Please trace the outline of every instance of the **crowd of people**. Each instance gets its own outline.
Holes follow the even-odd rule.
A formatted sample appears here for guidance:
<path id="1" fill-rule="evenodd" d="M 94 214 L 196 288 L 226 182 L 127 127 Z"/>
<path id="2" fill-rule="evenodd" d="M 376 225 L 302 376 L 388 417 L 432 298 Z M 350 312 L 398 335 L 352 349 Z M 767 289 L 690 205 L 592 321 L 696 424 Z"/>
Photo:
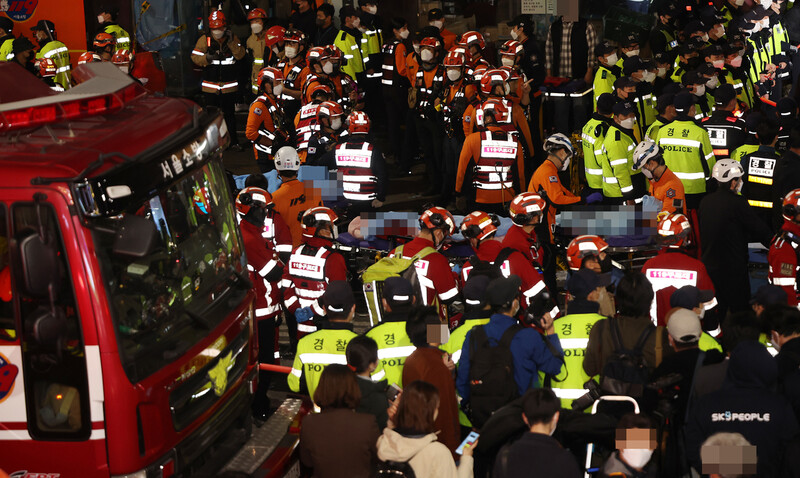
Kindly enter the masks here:
<path id="1" fill-rule="evenodd" d="M 426 11 L 427 25 L 412 32 L 405 18 L 381 18 L 376 0 L 360 0 L 337 10 L 328 3 L 297 0 L 289 19 L 274 19 L 258 7 L 247 14 L 252 34 L 243 42 L 233 34 L 223 11 L 212 11 L 190 57 L 201 71 L 204 103 L 220 107 L 230 131 L 236 131 L 236 103 L 251 97 L 245 134 L 260 174 L 249 175 L 235 200 L 255 291 L 260 363 L 274 363 L 280 358 L 277 328 L 285 319 L 293 352 L 289 388 L 309 395 L 320 412 L 304 418 L 299 448 L 302 462 L 316 476 L 576 476 L 669 477 L 698 473 L 711 476 L 798 476 L 800 386 L 800 316 L 797 283 L 800 252 L 800 124 L 797 96 L 797 10 L 785 1 L 653 2 L 650 8 L 655 25 L 646 36 L 633 31 L 611 41 L 591 21 L 556 18 L 540 45 L 532 19 L 521 15 L 508 22 L 510 41 L 492 43 L 479 31 L 452 33 L 441 9 Z M 424 159 L 428 205 L 419 216 L 417 235 L 394 247 L 356 278 L 336 240 L 342 216 L 350 219 L 383 208 L 392 178 L 407 176 L 417 157 Z M 640 267 L 623 267 L 612 259 L 611 238 L 592 235 L 564 238 L 557 228 L 557 213 L 577 207 L 657 209 L 657 244 Z M 34 27 L 40 50 L 0 17 L 0 56 L 39 73 L 54 89 L 71 87 L 69 59 L 49 20 Z M 115 23 L 116 11 L 104 7 L 97 15 L 101 30 L 82 61 L 111 61 L 126 69 L 132 59 L 128 34 Z M 344 208 L 335 210 L 312 184 L 298 179 L 305 165 L 336 170 Z M 260 424 L 270 416 L 269 390 L 276 373 L 261 370 L 252 412 Z M 751 296 L 751 243 L 767 248 L 768 281 Z M 354 332 L 355 286 L 365 293 L 373 326 L 361 336 Z M 586 121 L 575 125 L 580 107 L 560 101 L 546 108 L 544 97 L 581 98 L 591 91 Z M 459 233 L 470 252 L 458 262 L 443 249 Z M 569 271 L 562 285 L 556 273 L 562 258 Z M 277 170 L 277 189 L 264 175 Z M 243 85 L 241 68 L 248 61 L 248 82 Z M 244 150 L 233 133 L 230 147 Z"/>

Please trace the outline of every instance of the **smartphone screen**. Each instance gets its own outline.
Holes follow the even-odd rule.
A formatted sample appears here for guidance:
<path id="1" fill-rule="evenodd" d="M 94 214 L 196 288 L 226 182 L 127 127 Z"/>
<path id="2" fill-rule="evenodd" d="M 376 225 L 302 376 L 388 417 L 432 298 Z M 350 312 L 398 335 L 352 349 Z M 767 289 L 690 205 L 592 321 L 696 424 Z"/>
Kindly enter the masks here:
<path id="1" fill-rule="evenodd" d="M 388 388 L 387 386 L 386 395 L 388 400 L 390 401 L 394 401 L 402 390 L 395 384 L 391 384 Z"/>
<path id="2" fill-rule="evenodd" d="M 472 446 L 479 437 L 479 433 L 472 431 L 466 438 L 459 446 L 455 451 L 459 455 L 463 454 L 464 449 Z"/>

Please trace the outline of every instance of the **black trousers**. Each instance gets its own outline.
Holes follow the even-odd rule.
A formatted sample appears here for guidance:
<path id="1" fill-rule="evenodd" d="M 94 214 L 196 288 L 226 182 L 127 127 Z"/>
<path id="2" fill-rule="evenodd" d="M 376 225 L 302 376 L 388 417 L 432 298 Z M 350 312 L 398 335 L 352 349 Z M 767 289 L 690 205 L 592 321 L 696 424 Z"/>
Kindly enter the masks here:
<path id="1" fill-rule="evenodd" d="M 441 126 L 436 120 L 429 118 L 416 117 L 416 127 L 418 140 L 425 157 L 426 169 L 426 175 L 429 180 L 430 190 L 435 194 L 440 192 L 443 183 L 442 150 L 442 137 L 445 136 Z"/>
<path id="2" fill-rule="evenodd" d="M 406 117 L 408 109 L 407 104 L 407 100 L 408 88 L 392 87 L 384 86 L 382 91 L 386 116 L 387 137 L 389 148 L 389 154 L 393 155 L 395 159 L 395 163 L 402 168 L 403 140 L 403 134 L 402 127 L 406 125 Z"/>
<path id="3" fill-rule="evenodd" d="M 444 208 L 453 198 L 455 191 L 455 183 L 460 155 L 464 140 L 458 137 L 450 137 L 445 135 L 443 139 L 442 168 L 443 178 L 439 201 Z"/>
<path id="4" fill-rule="evenodd" d="M 270 364 L 275 364 L 276 339 L 277 330 L 274 319 L 266 319 L 257 322 L 257 335 L 259 347 L 258 357 L 259 363 Z M 260 370 L 258 384 L 252 406 L 253 413 L 257 415 L 265 413 L 269 411 L 270 401 L 267 395 L 272 378 L 273 372 Z"/>
<path id="5" fill-rule="evenodd" d="M 216 94 L 204 93 L 204 98 L 207 106 L 215 106 L 220 108 L 223 114 L 231 139 L 231 145 L 238 145 L 237 128 L 235 113 L 236 93 Z"/>

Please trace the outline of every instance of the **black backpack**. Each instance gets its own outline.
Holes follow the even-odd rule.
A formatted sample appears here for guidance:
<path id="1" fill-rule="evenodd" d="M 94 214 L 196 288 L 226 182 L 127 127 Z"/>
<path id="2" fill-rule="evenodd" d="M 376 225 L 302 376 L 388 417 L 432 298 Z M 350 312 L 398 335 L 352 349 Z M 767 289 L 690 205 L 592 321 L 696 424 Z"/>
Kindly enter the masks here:
<path id="1" fill-rule="evenodd" d="M 615 395 L 623 395 L 638 398 L 642 397 L 645 387 L 649 382 L 649 371 L 643 353 L 645 343 L 656 328 L 651 324 L 641 333 L 633 349 L 627 349 L 623 347 L 622 340 L 617 319 L 611 317 L 608 321 L 614 352 L 608 359 L 603 368 L 600 386 L 604 394 Z"/>
<path id="2" fill-rule="evenodd" d="M 496 342 L 488 337 L 484 326 L 472 328 L 470 342 L 470 366 L 469 381 L 470 385 L 469 418 L 475 428 L 481 428 L 494 412 L 512 401 L 519 396 L 518 387 L 514 377 L 514 368 L 513 357 L 510 347 L 512 341 L 517 332 L 523 329 L 523 325 L 515 324 L 505 331 L 500 340 Z"/>
<path id="3" fill-rule="evenodd" d="M 486 261 L 479 259 L 477 255 L 473 255 L 469 257 L 469 263 L 472 267 L 469 277 L 478 276 L 487 276 L 490 280 L 503 277 L 501 266 L 510 256 L 516 249 L 510 247 L 506 247 L 501 250 L 493 262 Z"/>
<path id="4" fill-rule="evenodd" d="M 416 478 L 416 475 L 408 462 L 379 461 L 375 477 L 378 478 Z"/>

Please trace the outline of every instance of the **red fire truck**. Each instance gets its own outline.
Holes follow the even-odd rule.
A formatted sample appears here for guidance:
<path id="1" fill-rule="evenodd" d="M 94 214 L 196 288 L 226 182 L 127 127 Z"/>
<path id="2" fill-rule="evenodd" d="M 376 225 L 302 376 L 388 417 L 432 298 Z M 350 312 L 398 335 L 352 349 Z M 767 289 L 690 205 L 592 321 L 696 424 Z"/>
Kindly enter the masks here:
<path id="1" fill-rule="evenodd" d="M 253 294 L 221 156 L 230 135 L 220 114 L 185 100 L 151 96 L 137 83 L 109 63 L 83 65 L 74 71 L 80 85 L 58 95 L 15 63 L 0 64 L 0 324 L 0 469 L 18 477 L 128 477 L 211 476 L 243 447 L 252 430 L 250 406 L 257 379 L 257 354 L 253 320 Z"/>

